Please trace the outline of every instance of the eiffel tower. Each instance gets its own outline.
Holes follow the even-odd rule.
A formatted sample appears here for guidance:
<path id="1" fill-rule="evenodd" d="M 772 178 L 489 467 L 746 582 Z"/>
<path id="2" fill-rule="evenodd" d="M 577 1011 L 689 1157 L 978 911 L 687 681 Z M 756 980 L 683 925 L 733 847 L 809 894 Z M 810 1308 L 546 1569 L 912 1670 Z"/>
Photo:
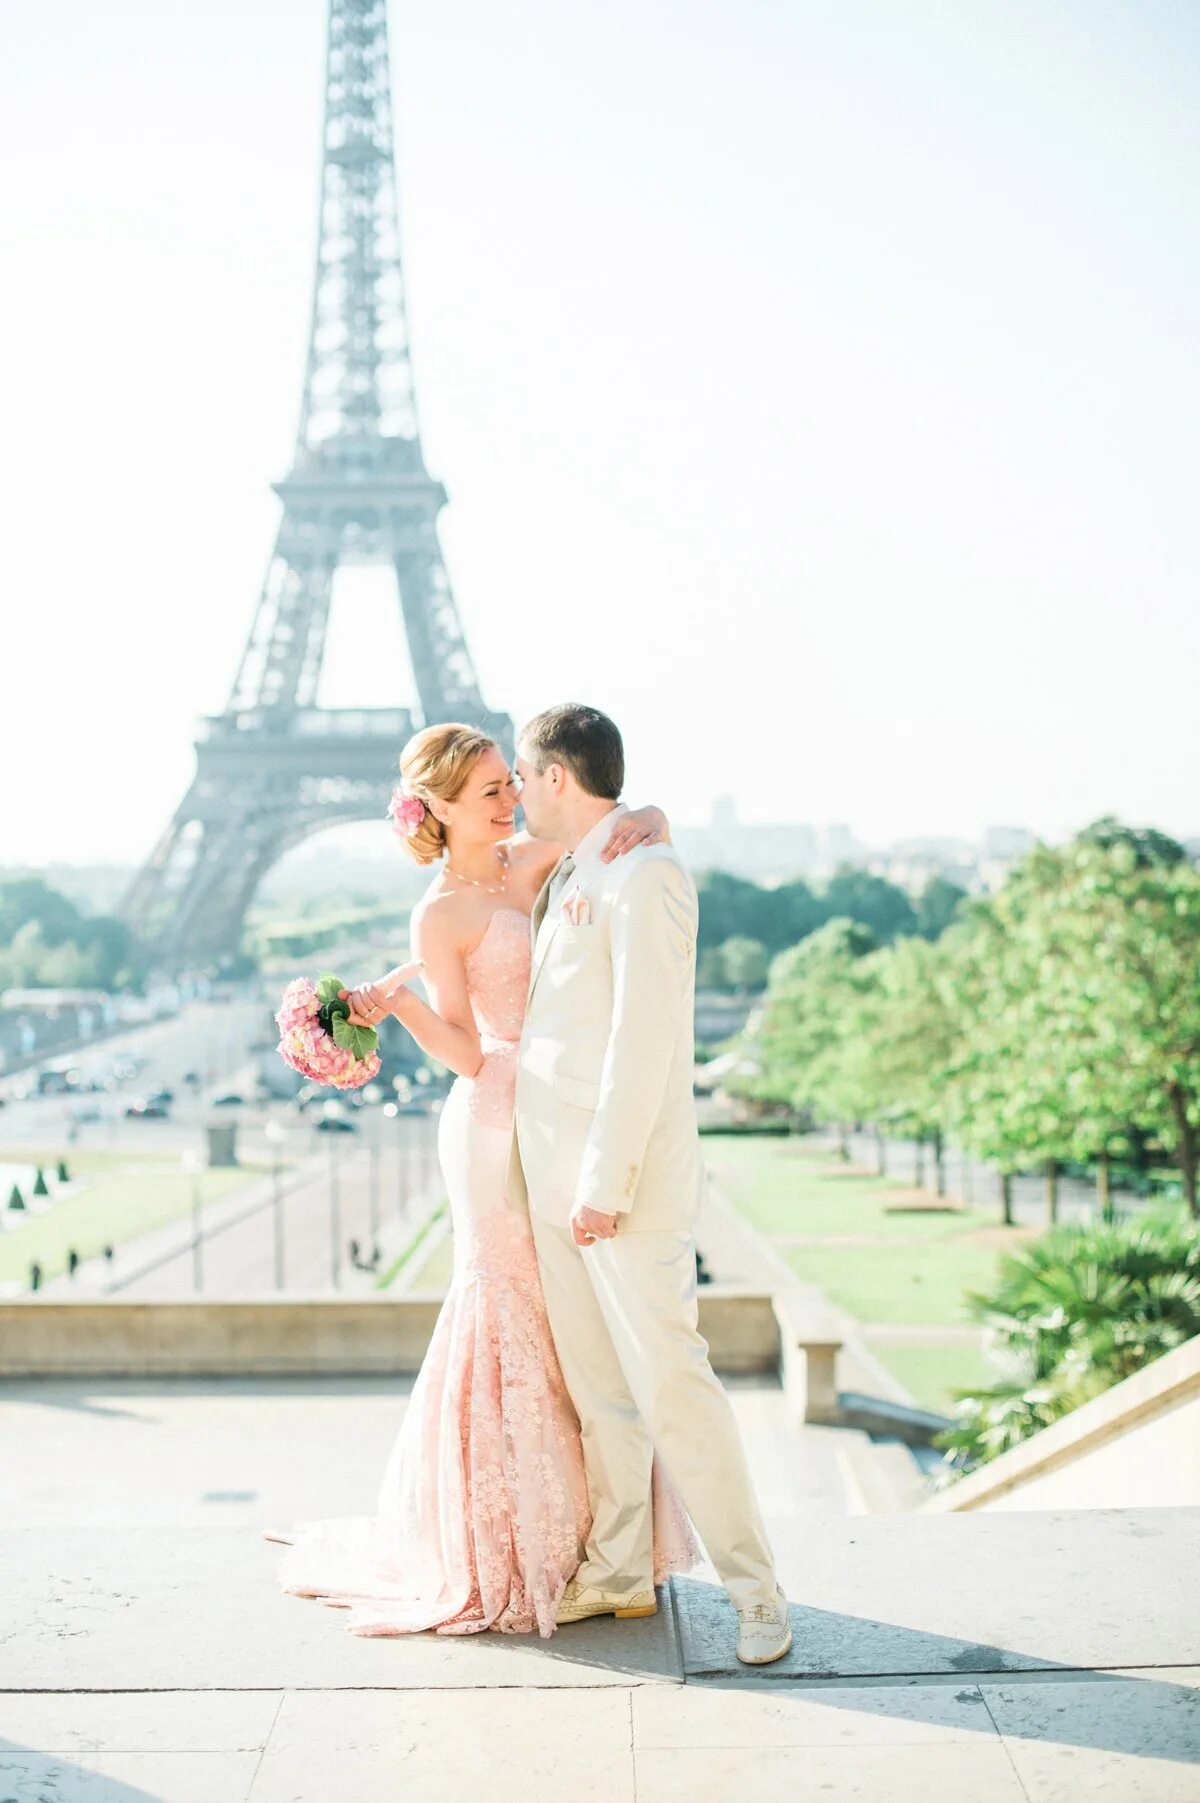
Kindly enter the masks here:
<path id="1" fill-rule="evenodd" d="M 237 953 L 246 909 L 266 871 L 292 846 L 330 825 L 385 817 L 402 742 L 421 725 L 458 718 L 483 727 L 511 753 L 512 721 L 485 708 L 440 549 L 436 522 L 447 492 L 426 470 L 420 442 L 407 328 L 396 187 L 385 0 L 330 0 L 317 261 L 301 413 L 292 470 L 275 488 L 284 510 L 257 607 L 225 711 L 199 721 L 193 784 L 121 903 L 121 913 L 164 970 L 202 967 Z M 330 710 L 316 705 L 334 574 L 350 563 L 390 564 L 395 573 L 419 714 L 405 708 Z"/>

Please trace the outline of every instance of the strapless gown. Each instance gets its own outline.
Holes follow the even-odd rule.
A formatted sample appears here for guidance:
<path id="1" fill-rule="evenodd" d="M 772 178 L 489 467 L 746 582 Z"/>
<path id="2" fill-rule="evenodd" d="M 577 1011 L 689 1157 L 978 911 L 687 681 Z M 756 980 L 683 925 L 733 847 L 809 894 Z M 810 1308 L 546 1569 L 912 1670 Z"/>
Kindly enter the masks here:
<path id="1" fill-rule="evenodd" d="M 506 1194 L 518 1047 L 529 982 L 530 930 L 527 916 L 507 906 L 493 913 L 483 939 L 466 964 L 469 994 L 485 1057 L 475 1079 L 456 1079 L 439 1120 L 438 1151 L 449 1200 L 454 1241 L 454 1274 L 385 1471 L 375 1515 L 299 1522 L 287 1534 L 278 1577 L 283 1590 L 351 1610 L 346 1627 L 355 1634 L 385 1636 L 433 1629 L 443 1634 L 553 1632 L 562 1591 L 580 1563 L 591 1522 L 578 1418 L 566 1390 L 552 1341 L 528 1215 L 508 1207 Z M 656 1462 L 652 1476 L 656 1581 L 695 1565 L 700 1551 L 679 1499 Z"/>

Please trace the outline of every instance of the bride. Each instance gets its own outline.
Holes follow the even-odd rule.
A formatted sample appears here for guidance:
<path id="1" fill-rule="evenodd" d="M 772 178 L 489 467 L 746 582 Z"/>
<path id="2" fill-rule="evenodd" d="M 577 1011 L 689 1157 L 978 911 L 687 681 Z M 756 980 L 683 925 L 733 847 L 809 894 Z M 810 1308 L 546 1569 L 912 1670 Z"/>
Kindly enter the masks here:
<path id="1" fill-rule="evenodd" d="M 375 1515 L 310 1521 L 265 1536 L 288 1544 L 278 1574 L 282 1589 L 349 1609 L 348 1629 L 359 1635 L 391 1635 L 432 1629 L 448 1634 L 482 1631 L 553 1633 L 561 1595 L 581 1560 L 591 1521 L 579 1427 L 551 1340 L 528 1217 L 507 1205 L 505 1181 L 511 1142 L 517 1054 L 530 979 L 530 911 L 563 849 L 513 832 L 518 785 L 496 743 L 469 726 L 443 723 L 418 733 L 404 746 L 394 821 L 415 861 L 439 868 L 412 916 L 413 962 L 348 993 L 352 1022 L 373 1026 L 393 1014 L 428 1055 L 457 1073 L 438 1125 L 438 1152 L 452 1213 L 454 1274 L 384 1474 Z M 694 1564 L 699 1552 L 683 1509 L 656 1465 L 653 1474 L 656 1580 Z M 619 816 L 603 854 L 605 861 L 669 834 L 661 811 L 650 808 Z M 406 986 L 420 969 L 429 1003 Z"/>

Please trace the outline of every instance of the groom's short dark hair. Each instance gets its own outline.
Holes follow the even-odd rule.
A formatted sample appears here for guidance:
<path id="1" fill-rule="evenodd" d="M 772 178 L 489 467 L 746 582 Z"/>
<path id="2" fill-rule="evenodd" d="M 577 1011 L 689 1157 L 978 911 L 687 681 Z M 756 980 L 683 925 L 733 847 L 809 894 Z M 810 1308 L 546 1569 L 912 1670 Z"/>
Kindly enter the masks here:
<path id="1" fill-rule="evenodd" d="M 523 728 L 519 742 L 528 749 L 539 772 L 554 762 L 565 766 L 588 795 L 617 801 L 623 791 L 625 776 L 624 751 L 620 733 L 614 722 L 598 709 L 578 704 L 563 704 L 539 714 Z"/>

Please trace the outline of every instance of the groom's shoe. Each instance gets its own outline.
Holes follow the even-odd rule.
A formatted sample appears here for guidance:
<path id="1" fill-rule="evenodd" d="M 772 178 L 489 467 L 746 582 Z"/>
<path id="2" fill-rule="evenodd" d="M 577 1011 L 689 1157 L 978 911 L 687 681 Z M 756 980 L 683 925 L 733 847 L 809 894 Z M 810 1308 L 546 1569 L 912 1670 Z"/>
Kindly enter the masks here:
<path id="1" fill-rule="evenodd" d="M 741 1662 L 753 1665 L 765 1665 L 782 1658 L 792 1647 L 792 1639 L 787 1600 L 781 1588 L 777 1586 L 775 1601 L 736 1609 L 739 1625 L 737 1656 Z"/>
<path id="2" fill-rule="evenodd" d="M 568 1582 L 558 1609 L 556 1620 L 558 1625 L 565 1625 L 597 1616 L 610 1614 L 621 1619 L 653 1616 L 657 1611 L 657 1601 L 653 1588 L 622 1596 L 572 1579 Z"/>

